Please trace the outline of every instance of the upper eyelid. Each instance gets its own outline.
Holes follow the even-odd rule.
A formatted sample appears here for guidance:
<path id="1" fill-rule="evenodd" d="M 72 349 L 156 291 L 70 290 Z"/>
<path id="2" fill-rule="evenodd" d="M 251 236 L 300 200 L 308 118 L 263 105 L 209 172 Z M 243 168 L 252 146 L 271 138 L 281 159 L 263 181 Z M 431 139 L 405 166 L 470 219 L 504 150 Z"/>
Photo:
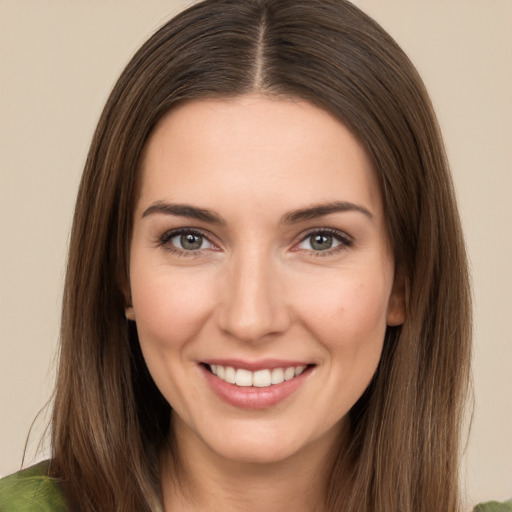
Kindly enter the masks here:
<path id="1" fill-rule="evenodd" d="M 304 233 L 299 236 L 299 241 L 303 241 L 314 234 L 320 234 L 324 233 L 335 236 L 337 235 L 341 239 L 348 241 L 353 242 L 353 237 L 347 233 L 345 231 L 333 228 L 323 227 L 325 228 L 312 228 L 308 230 Z"/>
<path id="2" fill-rule="evenodd" d="M 212 234 L 200 228 L 186 227 L 182 228 L 173 228 L 165 231 L 157 238 L 160 240 L 169 240 L 175 236 L 185 233 L 190 233 L 194 234 L 199 235 L 205 238 L 211 243 L 213 244 L 212 238 L 214 238 Z"/>

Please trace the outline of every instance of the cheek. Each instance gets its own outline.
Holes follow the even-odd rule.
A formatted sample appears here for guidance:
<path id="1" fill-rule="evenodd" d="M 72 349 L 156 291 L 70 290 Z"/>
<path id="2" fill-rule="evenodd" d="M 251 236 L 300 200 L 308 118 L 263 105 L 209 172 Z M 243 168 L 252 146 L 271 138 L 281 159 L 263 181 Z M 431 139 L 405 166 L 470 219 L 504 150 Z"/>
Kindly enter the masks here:
<path id="1" fill-rule="evenodd" d="M 135 267 L 131 275 L 131 291 L 140 346 L 148 369 L 157 387 L 172 406 L 188 417 L 188 409 L 184 396 L 200 396 L 195 387 L 197 383 L 191 382 L 187 377 L 187 372 L 193 364 L 191 355 L 194 345 L 191 341 L 197 338 L 210 312 L 212 302 L 211 289 L 205 285 L 205 279 L 192 275 L 184 275 L 178 272 L 171 272 L 168 268 L 162 267 L 158 270 L 139 270 Z"/>
<path id="2" fill-rule="evenodd" d="M 325 361 L 330 368 L 329 379 L 331 383 L 331 389 L 337 390 L 333 396 L 325 397 L 326 401 L 337 402 L 345 413 L 360 397 L 370 382 L 377 368 L 381 356 L 387 324 L 386 317 L 389 289 L 389 285 L 385 276 L 362 277 L 340 277 L 323 286 L 317 286 L 307 298 L 303 295 L 301 304 L 302 322 L 315 339 L 324 347 Z M 333 415 L 339 411 L 334 407 Z"/>
<path id="3" fill-rule="evenodd" d="M 134 271 L 131 277 L 131 288 L 132 298 L 140 340 L 142 345 L 149 343 L 158 344 L 163 348 L 183 345 L 194 336 L 201 327 L 204 318 L 208 316 L 212 306 L 212 299 L 211 290 L 203 276 L 192 273 L 170 273 L 166 268 L 150 272 L 140 271 Z"/>
<path id="4" fill-rule="evenodd" d="M 324 388 L 332 391 L 316 398 L 329 412 L 329 418 L 333 423 L 346 414 L 362 395 L 373 377 L 380 361 L 387 324 L 386 320 L 387 298 L 386 288 L 378 283 L 345 280 L 343 284 L 322 293 L 318 291 L 302 304 L 304 313 L 303 322 L 316 340 L 323 346 L 324 356 L 323 362 L 328 370 L 328 384 Z"/>
<path id="5" fill-rule="evenodd" d="M 333 279 L 323 287 L 318 281 L 315 287 L 311 287 L 312 292 L 307 295 L 295 295 L 301 298 L 299 308 L 303 312 L 301 316 L 310 329 L 316 331 L 320 340 L 336 340 L 336 344 L 350 348 L 353 344 L 355 349 L 360 345 L 378 340 L 384 335 L 387 323 L 386 319 L 389 295 L 388 286 L 385 279 L 362 279 L 355 277 Z"/>

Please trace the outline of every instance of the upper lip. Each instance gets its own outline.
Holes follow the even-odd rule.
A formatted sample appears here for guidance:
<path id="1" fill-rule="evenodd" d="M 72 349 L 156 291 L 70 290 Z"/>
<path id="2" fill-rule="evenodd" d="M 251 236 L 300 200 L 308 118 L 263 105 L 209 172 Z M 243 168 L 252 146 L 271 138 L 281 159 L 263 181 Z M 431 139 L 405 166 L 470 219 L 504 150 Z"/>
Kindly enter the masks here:
<path id="1" fill-rule="evenodd" d="M 232 367 L 236 369 L 245 369 L 251 371 L 256 371 L 266 369 L 284 368 L 302 366 L 307 366 L 313 363 L 310 362 L 295 360 L 273 359 L 264 359 L 255 361 L 251 361 L 239 359 L 214 358 L 201 361 L 203 363 L 209 365 L 218 365 L 226 367 Z"/>

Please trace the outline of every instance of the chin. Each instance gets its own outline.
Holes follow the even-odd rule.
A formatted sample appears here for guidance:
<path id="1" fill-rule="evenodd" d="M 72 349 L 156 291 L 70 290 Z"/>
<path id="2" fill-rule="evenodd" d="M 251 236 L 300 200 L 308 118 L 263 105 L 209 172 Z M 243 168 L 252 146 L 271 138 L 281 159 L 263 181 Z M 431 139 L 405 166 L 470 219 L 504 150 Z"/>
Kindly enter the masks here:
<path id="1" fill-rule="evenodd" d="M 258 429 L 252 429 L 241 426 L 236 429 L 231 429 L 231 432 L 237 432 L 237 435 L 221 436 L 220 430 L 216 432 L 217 436 L 213 437 L 203 438 L 203 441 L 209 449 L 222 458 L 237 463 L 268 464 L 276 463 L 287 459 L 300 452 L 304 447 L 304 443 L 296 442 L 284 433 L 279 434 L 271 429 L 265 429 L 265 433 Z"/>
<path id="2" fill-rule="evenodd" d="M 298 450 L 291 447 L 275 445 L 271 443 L 267 444 L 257 442 L 249 444 L 232 444 L 218 448 L 217 453 L 225 459 L 236 463 L 247 464 L 274 464 L 285 460 L 294 455 Z"/>
<path id="3" fill-rule="evenodd" d="M 242 464 L 266 464 L 271 465 L 286 461 L 295 460 L 298 464 L 301 458 L 311 459 L 319 451 L 325 454 L 331 453 L 333 446 L 337 444 L 342 433 L 342 426 L 337 423 L 324 431 L 316 432 L 309 429 L 297 430 L 288 425 L 284 428 L 276 428 L 275 424 L 264 425 L 246 425 L 242 424 L 228 430 L 221 430 L 236 433 L 228 438 L 221 436 L 220 429 L 211 436 L 202 439 L 210 449 L 223 459 Z"/>

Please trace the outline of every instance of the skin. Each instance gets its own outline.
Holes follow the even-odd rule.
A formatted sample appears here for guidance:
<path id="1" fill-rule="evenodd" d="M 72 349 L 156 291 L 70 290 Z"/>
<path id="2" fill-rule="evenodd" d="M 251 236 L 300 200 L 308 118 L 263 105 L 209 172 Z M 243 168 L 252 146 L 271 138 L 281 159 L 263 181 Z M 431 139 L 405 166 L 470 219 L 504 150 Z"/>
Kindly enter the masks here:
<path id="1" fill-rule="evenodd" d="M 303 101 L 272 99 L 255 94 L 227 100 L 192 101 L 173 110 L 157 125 L 148 142 L 141 167 L 142 176 L 130 252 L 130 294 L 126 316 L 136 322 L 143 354 L 154 381 L 173 408 L 173 426 L 182 463 L 179 489 L 171 486 L 173 467 L 166 452 L 162 454 L 162 484 L 165 507 L 183 510 L 322 510 L 330 454 L 348 429 L 348 412 L 370 382 L 380 359 L 386 326 L 402 324 L 404 317 L 403 292 L 397 280 L 386 233 L 386 220 L 377 178 L 367 155 L 352 134 L 330 114 Z M 235 358 L 252 362 L 268 358 L 304 361 L 312 367 L 299 389 L 276 405 L 256 410 L 236 407 L 221 400 L 207 384 L 201 362 L 213 358 Z M 214 212 L 224 220 L 219 224 L 147 209 L 162 202 L 189 205 Z M 282 222 L 288 212 L 341 200 L 360 207 L 291 222 Z M 203 235 L 198 251 L 180 248 L 181 238 L 171 230 L 188 228 Z M 331 251 L 313 246 L 311 235 L 334 229 Z"/>

